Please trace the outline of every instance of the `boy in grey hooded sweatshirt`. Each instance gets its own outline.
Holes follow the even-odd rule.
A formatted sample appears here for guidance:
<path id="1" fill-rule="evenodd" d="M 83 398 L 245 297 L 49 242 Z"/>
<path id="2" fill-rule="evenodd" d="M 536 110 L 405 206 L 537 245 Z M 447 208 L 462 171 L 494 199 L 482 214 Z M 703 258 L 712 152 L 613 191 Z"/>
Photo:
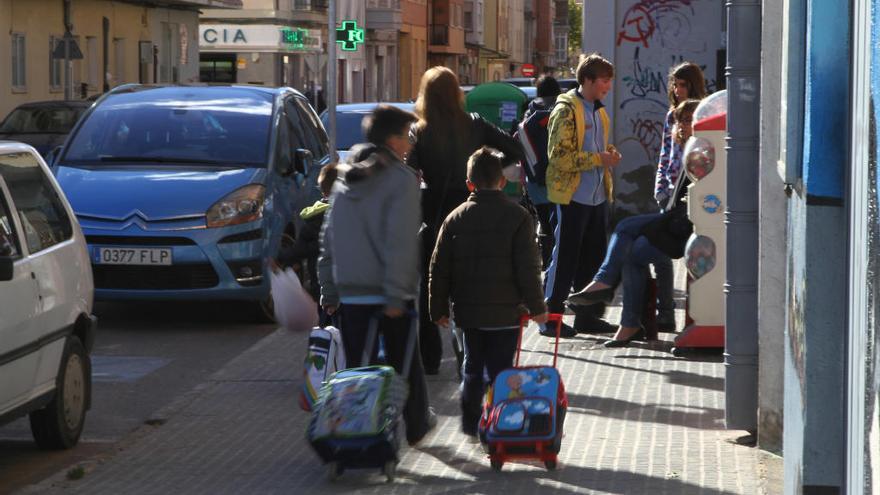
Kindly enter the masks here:
<path id="1" fill-rule="evenodd" d="M 402 372 L 406 347 L 411 331 L 409 312 L 414 311 L 419 285 L 417 234 L 421 223 L 419 180 L 416 172 L 405 164 L 404 160 L 411 147 L 408 135 L 410 126 L 418 118 L 413 114 L 389 105 L 380 105 L 364 120 L 363 129 L 369 143 L 353 147 L 349 168 L 339 167 L 343 179 L 335 184 L 330 200 L 331 207 L 324 222 L 318 268 L 322 305 L 329 314 L 340 311 L 343 345 L 349 362 L 357 364 L 365 349 L 368 326 L 371 318 L 380 313 L 379 330 L 383 335 L 387 360 L 398 372 Z M 429 409 L 424 373 L 419 353 L 414 351 L 408 379 L 410 389 L 404 412 L 407 440 L 411 445 L 420 441 L 437 421 Z M 378 344 L 373 341 L 373 363 L 377 358 Z"/>

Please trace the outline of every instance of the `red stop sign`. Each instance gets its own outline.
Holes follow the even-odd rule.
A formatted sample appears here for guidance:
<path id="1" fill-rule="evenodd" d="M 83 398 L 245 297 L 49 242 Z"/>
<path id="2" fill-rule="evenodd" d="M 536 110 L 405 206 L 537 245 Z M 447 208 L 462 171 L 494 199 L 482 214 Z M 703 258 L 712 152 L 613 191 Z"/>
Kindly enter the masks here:
<path id="1" fill-rule="evenodd" d="M 530 77 L 534 76 L 535 72 L 535 66 L 532 64 L 523 64 L 521 68 L 521 72 L 524 77 Z"/>

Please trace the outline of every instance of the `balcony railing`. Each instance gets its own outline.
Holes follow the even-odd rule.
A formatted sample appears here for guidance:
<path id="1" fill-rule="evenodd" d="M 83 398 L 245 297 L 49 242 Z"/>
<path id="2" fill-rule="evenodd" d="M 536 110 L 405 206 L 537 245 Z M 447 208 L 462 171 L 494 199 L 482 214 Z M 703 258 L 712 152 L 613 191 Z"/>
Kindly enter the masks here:
<path id="1" fill-rule="evenodd" d="M 366 7 L 368 9 L 381 9 L 400 10 L 400 0 L 368 0 Z"/>
<path id="2" fill-rule="evenodd" d="M 326 11 L 328 7 L 328 0 L 294 0 L 294 10 L 313 11 Z"/>
<path id="3" fill-rule="evenodd" d="M 430 45 L 449 45 L 449 25 L 441 24 L 432 24 L 430 27 L 430 34 L 431 32 L 430 41 Z"/>

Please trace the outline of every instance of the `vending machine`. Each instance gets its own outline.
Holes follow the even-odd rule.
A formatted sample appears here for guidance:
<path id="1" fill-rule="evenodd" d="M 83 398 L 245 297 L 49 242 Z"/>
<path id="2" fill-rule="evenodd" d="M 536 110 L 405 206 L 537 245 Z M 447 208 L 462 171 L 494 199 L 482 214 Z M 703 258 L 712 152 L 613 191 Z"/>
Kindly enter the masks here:
<path id="1" fill-rule="evenodd" d="M 693 349 L 724 348 L 725 305 L 724 300 L 726 237 L 724 222 L 724 209 L 726 205 L 726 155 L 725 148 L 727 108 L 727 91 L 719 91 L 702 101 L 694 114 L 694 134 L 685 145 L 683 161 L 684 171 L 692 182 L 688 187 L 687 202 L 688 215 L 695 229 L 685 248 L 685 261 L 688 273 L 687 282 L 687 319 L 685 329 L 674 339 L 673 355 L 680 356 Z"/>

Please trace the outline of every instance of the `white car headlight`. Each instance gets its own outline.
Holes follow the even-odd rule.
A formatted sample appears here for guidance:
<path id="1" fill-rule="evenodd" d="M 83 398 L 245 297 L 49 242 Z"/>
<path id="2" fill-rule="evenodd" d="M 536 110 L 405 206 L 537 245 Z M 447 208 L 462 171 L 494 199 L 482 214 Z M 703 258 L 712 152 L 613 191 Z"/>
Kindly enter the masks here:
<path id="1" fill-rule="evenodd" d="M 251 184 L 238 189 L 216 202 L 206 213 L 206 223 L 208 228 L 222 227 L 250 222 L 262 218 L 265 193 L 265 186 L 258 184 Z"/>

